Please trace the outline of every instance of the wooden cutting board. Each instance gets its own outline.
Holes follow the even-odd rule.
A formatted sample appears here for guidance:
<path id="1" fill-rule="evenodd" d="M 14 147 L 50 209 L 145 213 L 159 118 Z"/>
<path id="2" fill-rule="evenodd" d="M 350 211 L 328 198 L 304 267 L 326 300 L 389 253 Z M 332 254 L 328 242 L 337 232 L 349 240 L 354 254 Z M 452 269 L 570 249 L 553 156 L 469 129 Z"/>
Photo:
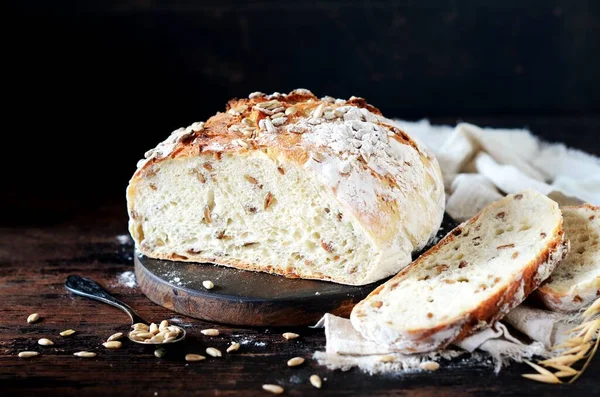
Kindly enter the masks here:
<path id="1" fill-rule="evenodd" d="M 143 293 L 154 302 L 166 308 L 187 316 L 220 323 L 251 326 L 295 326 L 314 325 L 326 312 L 347 317 L 354 305 L 360 301 L 385 280 L 363 286 L 351 286 L 322 281 L 291 279 L 271 274 L 241 270 L 205 263 L 176 262 L 152 259 L 136 253 L 134 259 L 137 282 Z M 446 215 L 436 238 L 436 242 L 458 224 Z M 208 290 L 201 285 L 204 280 L 213 281 L 215 288 Z"/>

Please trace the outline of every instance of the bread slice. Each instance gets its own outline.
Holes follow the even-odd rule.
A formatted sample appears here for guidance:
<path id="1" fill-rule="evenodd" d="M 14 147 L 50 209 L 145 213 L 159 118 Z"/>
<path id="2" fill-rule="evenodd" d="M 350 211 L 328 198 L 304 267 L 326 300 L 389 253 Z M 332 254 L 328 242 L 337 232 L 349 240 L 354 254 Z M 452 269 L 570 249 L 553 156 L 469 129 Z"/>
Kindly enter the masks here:
<path id="1" fill-rule="evenodd" d="M 571 246 L 570 252 L 554 271 L 549 279 L 544 282 L 536 292 L 548 308 L 555 311 L 566 312 L 575 311 L 584 307 L 600 295 L 600 207 L 585 204 L 580 206 L 569 206 L 561 208 L 563 214 L 565 235 L 570 240 Z"/>
<path id="2" fill-rule="evenodd" d="M 569 249 L 562 228 L 562 216 L 557 203 L 532 190 L 510 195 L 487 206 L 476 216 L 455 228 L 435 246 L 394 277 L 376 289 L 352 310 L 351 319 L 353 326 L 366 338 L 389 346 L 394 350 L 404 353 L 424 352 L 438 350 L 479 330 L 488 327 L 525 299 L 544 280 L 548 277 Z"/>
<path id="3" fill-rule="evenodd" d="M 440 170 L 435 158 L 362 99 L 336 100 L 327 97 L 319 99 L 307 90 L 295 90 L 288 94 L 252 94 L 249 98 L 232 100 L 226 112 L 218 113 L 207 121 L 176 131 L 141 161 L 127 189 L 128 210 L 130 217 L 129 229 L 140 252 L 153 258 L 198 262 L 210 262 L 242 269 L 269 272 L 286 276 L 325 280 L 354 285 L 367 284 L 395 274 L 411 262 L 411 253 L 422 249 L 438 230 L 444 213 L 444 193 Z"/>

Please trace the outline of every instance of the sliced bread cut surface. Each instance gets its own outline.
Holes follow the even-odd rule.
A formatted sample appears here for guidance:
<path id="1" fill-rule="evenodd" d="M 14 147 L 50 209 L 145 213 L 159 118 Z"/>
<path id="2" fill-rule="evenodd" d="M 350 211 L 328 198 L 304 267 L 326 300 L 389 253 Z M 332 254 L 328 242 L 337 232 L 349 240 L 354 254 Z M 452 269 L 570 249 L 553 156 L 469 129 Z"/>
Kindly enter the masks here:
<path id="1" fill-rule="evenodd" d="M 397 351 L 407 353 L 434 351 L 491 325 L 520 303 L 547 278 L 569 249 L 562 228 L 562 216 L 557 204 L 543 195 L 532 191 L 526 191 L 518 194 L 512 194 L 485 207 L 480 214 L 458 226 L 435 246 L 394 277 L 379 287 L 353 309 L 351 319 L 353 326 L 366 338 L 388 346 Z"/>
<path id="2" fill-rule="evenodd" d="M 600 207 L 586 204 L 579 206 L 570 206 L 561 208 L 563 214 L 565 235 L 570 241 L 571 249 L 566 257 L 557 267 L 549 279 L 541 285 L 537 292 L 539 296 L 548 308 L 557 311 L 566 312 L 579 310 L 588 304 L 600 295 Z"/>
<path id="3" fill-rule="evenodd" d="M 251 94 L 249 98 L 230 101 L 226 112 L 217 113 L 204 123 L 194 123 L 188 128 L 177 130 L 142 159 L 127 189 L 129 229 L 138 250 L 149 257 L 179 261 L 208 262 L 249 270 L 274 273 L 290 277 L 325 280 L 354 285 L 367 284 L 395 274 L 411 262 L 411 253 L 422 249 L 438 230 L 444 213 L 444 193 L 441 172 L 435 158 L 363 99 L 335 100 L 328 98 L 319 99 L 307 90 L 296 90 L 286 94 Z"/>

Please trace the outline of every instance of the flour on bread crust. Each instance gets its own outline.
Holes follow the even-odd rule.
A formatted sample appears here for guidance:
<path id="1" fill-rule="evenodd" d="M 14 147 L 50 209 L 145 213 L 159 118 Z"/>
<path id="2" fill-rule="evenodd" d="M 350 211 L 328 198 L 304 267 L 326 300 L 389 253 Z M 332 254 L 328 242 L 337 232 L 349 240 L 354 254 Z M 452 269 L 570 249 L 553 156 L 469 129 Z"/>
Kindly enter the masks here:
<path id="1" fill-rule="evenodd" d="M 320 99 L 308 91 L 300 89 L 284 94 L 252 93 L 249 98 L 229 101 L 226 112 L 216 114 L 207 121 L 174 131 L 169 138 L 147 153 L 130 182 L 127 192 L 130 229 L 138 250 L 151 257 L 184 261 L 207 261 L 243 269 L 271 272 L 289 277 L 321 279 L 356 285 L 367 284 L 396 273 L 410 262 L 412 253 L 424 247 L 437 231 L 444 212 L 444 193 L 440 169 L 435 158 L 362 98 L 343 100 L 327 97 Z M 252 189 L 252 195 L 241 189 L 239 198 L 227 191 L 237 187 Z M 301 197 L 313 204 L 297 203 L 293 197 Z M 296 230 L 296 236 L 287 236 L 285 228 Z M 178 224 L 173 217 L 182 218 Z"/>

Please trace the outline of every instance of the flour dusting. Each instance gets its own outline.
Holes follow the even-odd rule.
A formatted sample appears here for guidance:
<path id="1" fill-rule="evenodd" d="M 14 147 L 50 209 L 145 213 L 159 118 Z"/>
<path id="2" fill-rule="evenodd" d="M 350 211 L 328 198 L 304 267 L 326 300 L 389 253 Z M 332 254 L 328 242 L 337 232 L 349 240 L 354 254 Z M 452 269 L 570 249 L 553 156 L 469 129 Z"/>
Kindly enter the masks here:
<path id="1" fill-rule="evenodd" d="M 136 279 L 135 278 L 135 274 L 131 271 L 127 271 L 122 273 L 118 276 L 118 283 L 123 286 L 125 286 L 129 288 L 133 288 L 137 287 Z"/>

